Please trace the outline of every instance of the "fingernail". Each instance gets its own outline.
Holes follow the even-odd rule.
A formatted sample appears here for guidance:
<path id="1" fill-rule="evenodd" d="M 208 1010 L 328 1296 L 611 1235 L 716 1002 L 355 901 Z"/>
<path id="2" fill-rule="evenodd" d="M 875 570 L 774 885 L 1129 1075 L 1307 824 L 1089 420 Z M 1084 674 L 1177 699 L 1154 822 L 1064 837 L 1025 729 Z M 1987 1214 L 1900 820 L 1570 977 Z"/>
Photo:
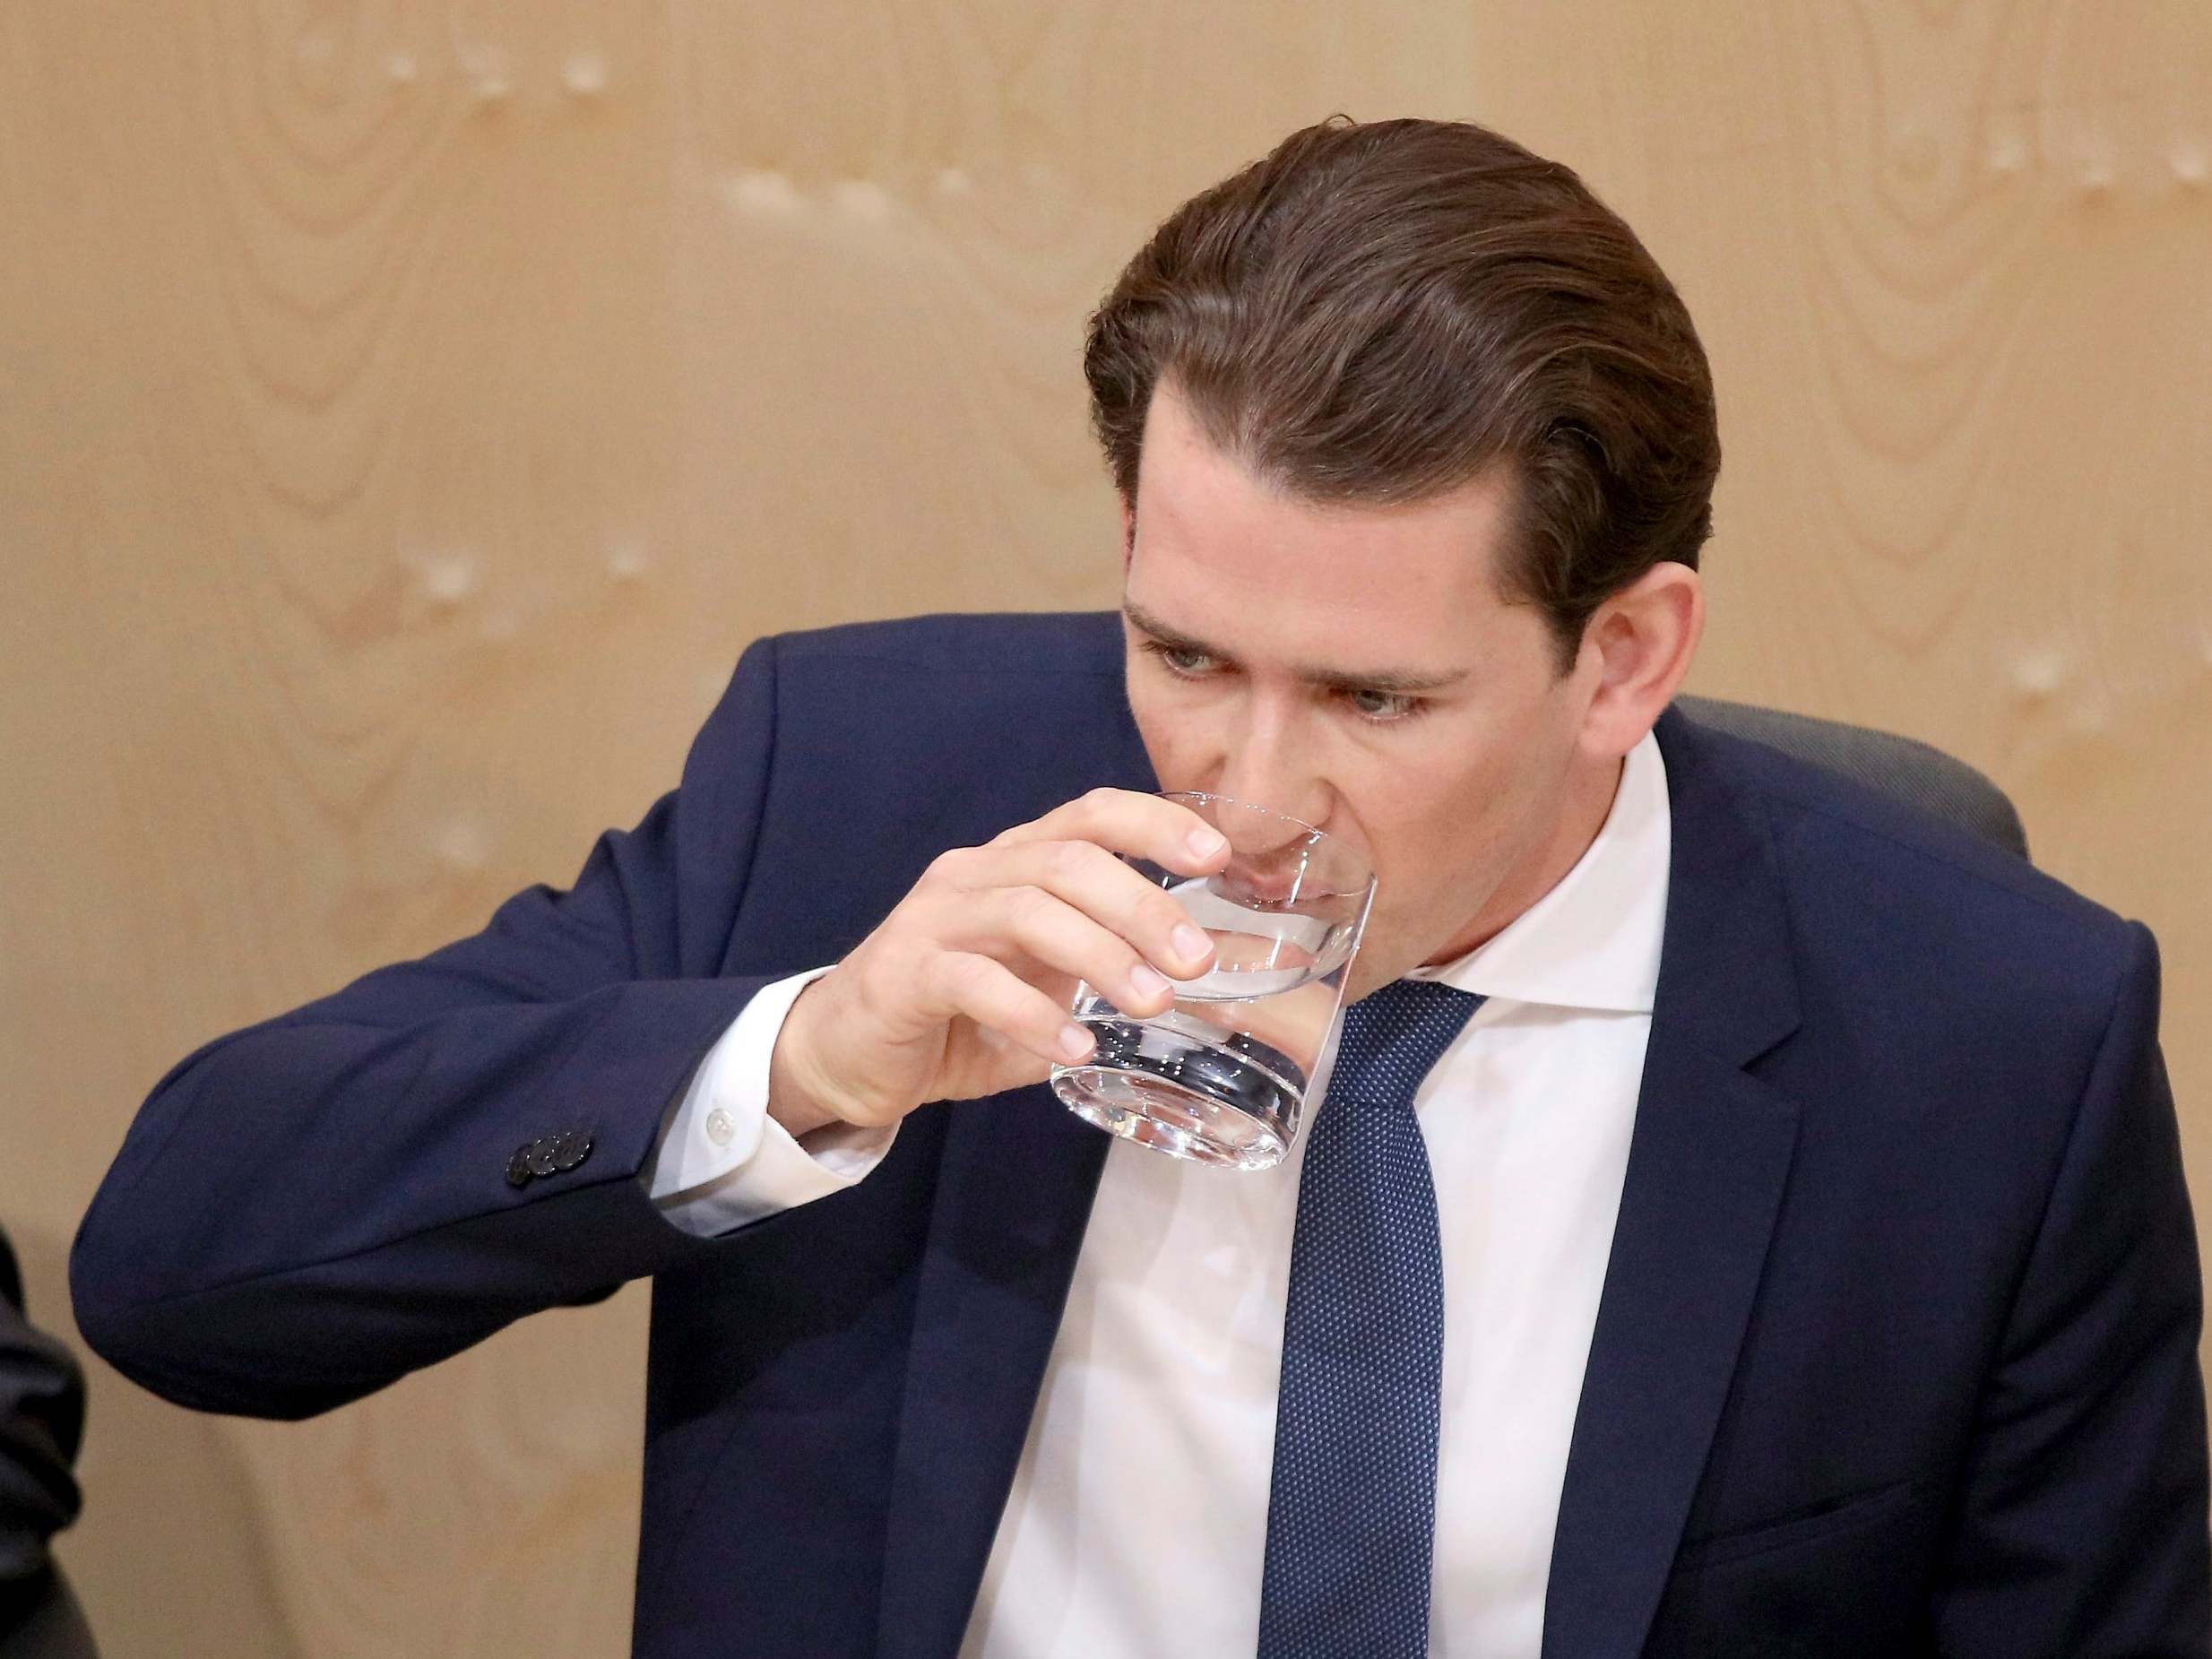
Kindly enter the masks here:
<path id="1" fill-rule="evenodd" d="M 1177 926 L 1171 939 L 1179 956 L 1187 961 L 1197 961 L 1206 954 L 1210 946 L 1210 942 L 1206 936 L 1193 925 L 1186 923 Z"/>
<path id="2" fill-rule="evenodd" d="M 1219 853 L 1227 844 L 1225 838 L 1218 832 L 1209 827 L 1203 827 L 1190 833 L 1187 838 L 1187 844 L 1194 856 L 1203 859 L 1209 859 Z"/>
<path id="3" fill-rule="evenodd" d="M 1170 981 L 1148 964 L 1139 963 L 1132 968 L 1129 976 L 1130 985 L 1139 998 L 1148 1000 L 1157 997 L 1170 989 Z"/>
<path id="4" fill-rule="evenodd" d="M 1071 1023 L 1063 1027 L 1058 1039 L 1060 1051 L 1071 1061 L 1080 1060 L 1089 1052 L 1093 1045 L 1092 1036 L 1083 1028 Z"/>

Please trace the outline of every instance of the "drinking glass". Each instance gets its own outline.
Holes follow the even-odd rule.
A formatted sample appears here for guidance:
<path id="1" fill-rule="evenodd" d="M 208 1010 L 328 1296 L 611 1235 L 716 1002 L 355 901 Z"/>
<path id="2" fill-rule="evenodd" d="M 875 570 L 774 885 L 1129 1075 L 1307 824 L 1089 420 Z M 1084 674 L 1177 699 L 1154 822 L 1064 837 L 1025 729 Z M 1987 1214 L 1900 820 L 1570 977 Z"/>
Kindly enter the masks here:
<path id="1" fill-rule="evenodd" d="M 1172 791 L 1163 796 L 1192 809 L 1229 840 L 1226 868 L 1208 877 L 1182 877 L 1127 854 L 1124 860 L 1172 894 L 1214 943 L 1214 966 L 1197 980 L 1173 981 L 1174 1003 L 1162 1014 L 1136 1019 L 1086 983 L 1077 985 L 1071 1016 L 1094 1034 L 1095 1052 L 1083 1064 L 1055 1066 L 1050 1077 L 1055 1093 L 1074 1113 L 1110 1133 L 1188 1160 L 1249 1170 L 1270 1168 L 1286 1156 L 1309 1106 L 1325 1088 L 1341 1019 L 1344 984 L 1375 894 L 1373 873 L 1344 842 L 1294 818 L 1213 793 Z"/>

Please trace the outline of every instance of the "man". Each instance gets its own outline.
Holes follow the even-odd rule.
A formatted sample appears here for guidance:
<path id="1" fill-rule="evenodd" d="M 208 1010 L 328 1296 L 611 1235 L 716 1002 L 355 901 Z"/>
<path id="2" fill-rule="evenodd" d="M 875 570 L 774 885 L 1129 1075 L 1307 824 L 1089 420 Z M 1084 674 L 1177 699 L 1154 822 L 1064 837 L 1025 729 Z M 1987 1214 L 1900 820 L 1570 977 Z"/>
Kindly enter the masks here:
<path id="1" fill-rule="evenodd" d="M 90 1631 L 48 1547 L 54 1534 L 73 1522 L 80 1509 L 80 1495 L 72 1470 L 82 1438 L 84 1407 L 83 1381 L 76 1362 L 61 1344 L 28 1323 L 14 1253 L 4 1233 L 0 1233 L 0 1653 L 29 1659 L 79 1659 L 94 1652 Z"/>
<path id="2" fill-rule="evenodd" d="M 1717 443 L 1706 362 L 1679 298 L 1629 230 L 1565 170 L 1473 125 L 1407 122 L 1309 128 L 1163 223 L 1094 316 L 1084 367 L 1122 505 L 1122 616 L 930 618 L 764 641 L 747 652 L 670 798 L 597 849 L 572 890 L 519 894 L 479 935 L 200 1050 L 156 1087 L 84 1223 L 73 1264 L 82 1327 L 128 1374 L 187 1405 L 284 1417 L 329 1409 L 540 1309 L 656 1274 L 635 1639 L 639 1654 L 968 1654 L 2170 1655 L 2208 1652 L 2207 1492 L 2194 1238 L 2156 1038 L 2151 938 L 1999 851 L 1667 710 L 1695 652 Z M 1097 1135 L 1039 1087 L 1050 1063 L 1085 1052 L 1065 1015 L 1077 977 L 1149 1014 L 1210 959 L 1179 908 L 1112 855 L 1204 872 L 1222 852 L 1158 788 L 1248 798 L 1343 835 L 1379 876 L 1329 1114 L 1370 1110 L 1414 1154 L 1378 1163 L 1363 1136 L 1309 1134 L 1300 1167 L 1249 1176 L 1189 1167 Z"/>

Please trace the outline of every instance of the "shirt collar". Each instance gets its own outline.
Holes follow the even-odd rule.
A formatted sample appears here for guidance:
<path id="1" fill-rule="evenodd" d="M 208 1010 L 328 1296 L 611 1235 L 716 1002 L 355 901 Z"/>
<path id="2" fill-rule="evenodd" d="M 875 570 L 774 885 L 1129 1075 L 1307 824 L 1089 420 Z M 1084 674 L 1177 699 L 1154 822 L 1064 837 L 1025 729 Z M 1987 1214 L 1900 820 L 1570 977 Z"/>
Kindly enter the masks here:
<path id="1" fill-rule="evenodd" d="M 1652 1010 L 1663 941 L 1671 854 L 1671 819 L 1665 768 L 1655 737 L 1647 734 L 1625 759 L 1612 805 L 1598 834 L 1574 867 L 1542 898 L 1486 943 L 1447 963 L 1416 969 L 1407 978 L 1436 980 L 1487 998 L 1597 1010 L 1647 1014 Z"/>

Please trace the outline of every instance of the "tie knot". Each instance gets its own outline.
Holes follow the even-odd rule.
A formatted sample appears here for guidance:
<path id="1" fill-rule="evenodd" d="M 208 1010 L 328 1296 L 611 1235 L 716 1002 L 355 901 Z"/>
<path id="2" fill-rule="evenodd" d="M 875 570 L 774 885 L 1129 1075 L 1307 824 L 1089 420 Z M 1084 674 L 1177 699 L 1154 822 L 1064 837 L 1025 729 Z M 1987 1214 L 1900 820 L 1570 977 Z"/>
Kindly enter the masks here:
<path id="1" fill-rule="evenodd" d="M 1484 998 L 1436 981 L 1398 980 L 1347 1007 L 1331 1091 L 1370 1102 L 1380 1099 L 1409 1103 L 1419 1084 L 1453 1041 Z"/>

